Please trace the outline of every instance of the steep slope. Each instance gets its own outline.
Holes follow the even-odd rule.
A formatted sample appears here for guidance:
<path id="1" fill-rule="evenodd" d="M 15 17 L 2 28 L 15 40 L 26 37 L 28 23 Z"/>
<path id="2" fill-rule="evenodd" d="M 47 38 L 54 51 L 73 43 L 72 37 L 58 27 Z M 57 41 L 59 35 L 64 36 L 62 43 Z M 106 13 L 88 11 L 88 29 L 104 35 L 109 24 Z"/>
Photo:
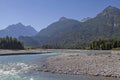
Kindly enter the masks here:
<path id="1" fill-rule="evenodd" d="M 10 25 L 8 27 L 2 30 L 0 30 L 0 37 L 12 36 L 13 37 L 26 36 L 33 36 L 37 34 L 37 32 L 33 27 L 29 26 L 25 26 L 21 23 L 16 24 Z"/>
<path id="2" fill-rule="evenodd" d="M 88 33 L 92 35 L 90 36 L 94 39 L 103 38 L 120 38 L 120 9 L 110 6 L 105 9 L 99 14 L 94 18 L 83 23 L 83 27 L 85 28 L 87 32 L 86 33 L 90 32 Z"/>
<path id="3" fill-rule="evenodd" d="M 37 35 L 38 36 L 42 37 L 40 36 L 47 37 L 53 37 L 51 36 L 56 37 L 57 37 L 57 36 L 62 34 L 63 32 L 72 27 L 74 27 L 79 24 L 79 21 L 71 19 L 65 18 L 66 17 L 61 17 L 59 20 L 59 21 L 53 23 L 46 28 L 40 31 Z"/>
<path id="4" fill-rule="evenodd" d="M 40 31 L 35 37 L 36 38 L 37 36 L 37 41 L 41 43 L 39 44 L 58 44 L 56 43 L 60 41 L 57 41 L 63 39 L 63 40 L 65 39 L 61 37 L 63 37 L 63 35 L 67 35 L 67 33 L 66 33 L 68 30 L 71 31 L 74 29 L 76 29 L 74 28 L 80 25 L 80 22 L 76 20 L 70 19 L 63 17 L 58 20 L 60 21 L 54 22 L 54 23 L 50 25 L 46 28 Z"/>
<path id="5" fill-rule="evenodd" d="M 95 17 L 88 20 L 84 22 L 80 22 L 72 19 L 68 19 L 64 17 L 63 17 L 58 21 L 50 25 L 46 28 L 42 30 L 34 37 L 32 38 L 37 42 L 38 42 L 40 46 L 43 45 L 58 45 L 63 47 L 65 46 L 70 47 L 77 46 L 81 46 L 86 44 L 94 40 L 101 39 L 120 39 L 120 9 L 119 9 L 115 7 L 109 6 L 106 8 L 100 13 Z"/>

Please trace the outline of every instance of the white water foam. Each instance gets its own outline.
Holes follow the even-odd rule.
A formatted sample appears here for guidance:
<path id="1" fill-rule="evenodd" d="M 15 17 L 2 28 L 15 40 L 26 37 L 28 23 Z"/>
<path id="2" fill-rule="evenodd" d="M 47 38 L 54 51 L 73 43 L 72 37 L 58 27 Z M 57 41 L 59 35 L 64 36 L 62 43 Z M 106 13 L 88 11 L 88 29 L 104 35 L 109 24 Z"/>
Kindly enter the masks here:
<path id="1" fill-rule="evenodd" d="M 30 80 L 35 80 L 32 78 L 30 78 Z"/>
<path id="2" fill-rule="evenodd" d="M 26 77 L 23 78 L 25 79 L 21 79 L 20 75 L 23 74 L 27 73 L 31 70 L 36 68 L 38 66 L 36 65 L 30 65 L 23 63 L 10 63 L 6 64 L 0 64 L 0 80 L 14 80 L 12 79 L 17 80 L 26 80 Z M 29 78 L 31 79 L 27 79 L 30 80 L 35 80 L 33 78 Z"/>

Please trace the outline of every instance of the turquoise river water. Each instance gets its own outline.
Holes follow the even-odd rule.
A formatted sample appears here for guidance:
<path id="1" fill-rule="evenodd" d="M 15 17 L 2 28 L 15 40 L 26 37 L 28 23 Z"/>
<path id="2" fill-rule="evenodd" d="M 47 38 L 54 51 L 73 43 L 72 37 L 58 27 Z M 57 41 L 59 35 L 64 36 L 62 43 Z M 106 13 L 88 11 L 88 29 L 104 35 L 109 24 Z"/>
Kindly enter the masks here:
<path id="1" fill-rule="evenodd" d="M 47 57 L 63 54 L 69 54 L 67 53 L 62 53 L 58 52 L 60 53 L 49 53 L 45 54 L 25 55 L 18 55 L 4 56 L 0 56 L 0 80 L 120 80 L 120 78 L 105 77 L 101 76 L 95 76 L 78 75 L 71 75 L 59 74 L 55 74 L 44 72 L 42 72 L 32 69 L 37 67 L 44 63 L 44 61 Z M 77 52 L 74 52 L 77 53 L 77 54 L 84 53 L 95 53 L 100 54 L 98 53 L 108 54 L 111 52 L 109 51 L 93 51 L 81 50 Z M 71 54 L 75 54 L 74 53 L 73 51 L 72 53 L 70 53 Z"/>

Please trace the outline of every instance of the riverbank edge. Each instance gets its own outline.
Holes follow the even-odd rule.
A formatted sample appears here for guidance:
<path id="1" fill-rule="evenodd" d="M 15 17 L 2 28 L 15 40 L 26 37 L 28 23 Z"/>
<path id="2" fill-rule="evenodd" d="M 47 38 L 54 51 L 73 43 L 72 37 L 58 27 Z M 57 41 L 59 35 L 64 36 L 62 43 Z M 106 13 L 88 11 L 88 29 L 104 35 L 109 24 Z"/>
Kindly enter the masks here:
<path id="1" fill-rule="evenodd" d="M 0 49 L 0 56 L 14 55 L 21 55 L 34 54 L 38 54 L 51 53 L 78 53 L 82 50 L 78 49 L 34 49 L 20 50 L 8 50 Z M 87 51 L 89 50 L 85 50 L 83 51 Z M 104 51 L 103 49 L 102 51 Z M 106 51 L 106 50 L 105 49 L 105 51 Z M 109 51 L 110 51 L 110 50 L 109 49 Z"/>
<path id="2" fill-rule="evenodd" d="M 65 55 L 61 55 L 47 58 L 45 62 L 46 62 L 40 69 L 40 71 L 47 72 L 55 73 L 59 74 L 63 74 L 78 75 L 85 75 L 98 76 L 113 77 L 119 77 L 120 79 L 120 67 L 119 69 L 120 63 L 120 51 L 117 51 L 111 50 L 111 54 L 106 54 L 108 55 L 102 54 L 78 54 L 80 55 L 76 54 L 78 55 L 74 54 L 76 55 L 69 54 Z M 77 63 L 73 60 L 76 59 L 76 56 L 80 56 L 84 58 L 82 59 L 84 60 L 80 59 L 82 64 L 84 65 L 84 66 L 83 66 L 80 68 L 79 67 L 77 71 L 76 68 L 76 67 L 78 63 Z M 91 59 L 93 60 L 93 62 L 89 65 L 86 64 L 88 64 Z M 95 62 L 101 62 L 97 64 L 96 63 L 94 64 L 94 58 L 95 58 Z M 94 67 L 90 67 L 90 69 L 88 66 L 90 66 L 91 65 L 95 65 Z M 82 71 L 78 71 L 81 69 L 82 69 L 82 67 L 84 70 L 83 73 Z M 69 67 L 71 67 L 71 64 L 73 68 L 74 67 L 73 69 Z M 85 70 L 86 69 L 90 70 L 89 71 L 88 73 L 87 70 Z M 84 63 L 85 60 L 88 63 Z M 87 67 L 87 68 L 84 68 L 84 67 L 86 67 L 85 65 L 87 65 Z M 76 66 L 72 64 L 75 64 L 76 63 Z M 99 73 L 100 71 L 101 69 L 101 73 Z M 92 73 L 89 73 L 90 71 Z M 96 59 L 99 58 L 98 60 Z M 98 61 L 101 60 L 103 61 Z M 102 65 L 104 66 L 99 66 Z M 105 63 L 105 67 L 104 65 Z M 70 61 L 67 61 L 68 60 Z M 100 67 L 97 67 L 98 66 Z"/>
<path id="3" fill-rule="evenodd" d="M 51 51 L 42 49 L 36 49 L 22 50 L 6 50 L 0 49 L 0 56 L 4 56 L 17 55 L 23 55 L 36 54 L 40 54 L 51 53 Z"/>

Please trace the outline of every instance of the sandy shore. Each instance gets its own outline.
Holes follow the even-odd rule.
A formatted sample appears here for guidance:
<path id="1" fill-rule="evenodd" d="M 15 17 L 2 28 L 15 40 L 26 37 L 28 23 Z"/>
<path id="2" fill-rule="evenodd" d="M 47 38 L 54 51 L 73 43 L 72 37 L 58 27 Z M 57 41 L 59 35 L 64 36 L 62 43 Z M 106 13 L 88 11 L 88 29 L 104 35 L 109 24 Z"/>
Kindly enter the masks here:
<path id="1" fill-rule="evenodd" d="M 74 49 L 36 49 L 22 50 L 6 50 L 0 49 L 0 56 L 5 55 L 17 55 L 30 54 L 35 54 L 48 53 L 52 53 L 50 52 L 57 53 L 78 53 L 82 50 Z"/>
<path id="2" fill-rule="evenodd" d="M 115 77 L 120 77 L 120 55 L 117 53 L 120 53 L 120 51 L 115 51 L 115 53 L 114 55 L 114 51 L 112 51 L 112 54 L 105 55 L 103 54 L 81 54 L 77 55 L 77 54 L 72 55 L 70 54 L 57 56 L 51 57 L 47 59 L 46 60 L 46 64 L 43 65 L 41 69 L 43 71 L 51 72 L 55 73 L 66 74 L 70 74 L 79 75 L 84 74 L 97 76 L 101 75 L 99 76 Z"/>
<path id="3" fill-rule="evenodd" d="M 0 50 L 0 56 L 7 55 L 22 55 L 25 54 L 23 55 L 28 54 L 38 54 L 49 53 L 50 51 L 51 50 L 39 49 L 30 49 L 28 50 Z"/>
<path id="4" fill-rule="evenodd" d="M 57 53 L 66 53 L 79 52 L 80 50 L 64 49 L 35 49 L 21 50 L 6 50 L 0 49 L 0 56 L 7 55 L 17 55 L 30 54 L 37 54 L 50 53 L 52 52 Z"/>

